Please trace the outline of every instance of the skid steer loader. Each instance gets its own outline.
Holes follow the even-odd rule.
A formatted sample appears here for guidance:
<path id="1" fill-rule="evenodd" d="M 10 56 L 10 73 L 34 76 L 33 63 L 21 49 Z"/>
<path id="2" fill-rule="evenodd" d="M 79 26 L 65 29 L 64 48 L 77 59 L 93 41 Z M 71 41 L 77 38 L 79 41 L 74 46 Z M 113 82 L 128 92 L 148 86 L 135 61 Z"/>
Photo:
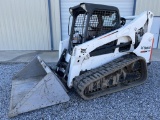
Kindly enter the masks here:
<path id="1" fill-rule="evenodd" d="M 16 75 L 14 77 L 12 81 L 12 86 L 10 108 L 9 116 L 12 117 L 24 112 L 26 112 L 60 103 L 69 101 L 69 97 L 66 92 L 68 88 L 74 88 L 76 91 L 83 99 L 88 100 L 102 96 L 128 88 L 139 85 L 147 79 L 147 66 L 150 62 L 152 52 L 153 40 L 154 40 L 153 36 L 150 32 L 153 17 L 153 13 L 149 11 L 144 12 L 138 16 L 120 17 L 119 11 L 117 7 L 87 3 L 82 3 L 74 7 L 70 7 L 69 11 L 72 17 L 72 25 L 70 31 L 69 39 L 61 41 L 59 47 L 59 59 L 55 68 L 51 70 L 40 57 L 36 57 L 23 69 Z M 130 22 L 126 23 L 128 20 L 132 20 Z"/>

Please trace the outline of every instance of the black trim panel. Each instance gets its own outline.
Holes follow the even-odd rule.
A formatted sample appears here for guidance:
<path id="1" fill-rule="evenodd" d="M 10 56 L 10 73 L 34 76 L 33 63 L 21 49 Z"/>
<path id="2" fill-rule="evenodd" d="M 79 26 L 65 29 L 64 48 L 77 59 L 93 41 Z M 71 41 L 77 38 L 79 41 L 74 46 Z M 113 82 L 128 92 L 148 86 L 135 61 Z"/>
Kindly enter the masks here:
<path id="1" fill-rule="evenodd" d="M 128 42 L 122 44 L 116 45 L 117 44 L 117 40 L 114 41 L 104 45 L 97 48 L 91 52 L 90 51 L 90 55 L 91 57 L 105 54 L 112 53 L 114 52 L 116 48 L 122 48 L 120 49 L 127 47 L 125 51 L 126 51 L 130 50 L 127 48 L 131 48 L 127 46 L 129 46 L 133 43 L 131 42 L 132 41 Z M 123 50 L 124 52 L 124 49 Z"/>

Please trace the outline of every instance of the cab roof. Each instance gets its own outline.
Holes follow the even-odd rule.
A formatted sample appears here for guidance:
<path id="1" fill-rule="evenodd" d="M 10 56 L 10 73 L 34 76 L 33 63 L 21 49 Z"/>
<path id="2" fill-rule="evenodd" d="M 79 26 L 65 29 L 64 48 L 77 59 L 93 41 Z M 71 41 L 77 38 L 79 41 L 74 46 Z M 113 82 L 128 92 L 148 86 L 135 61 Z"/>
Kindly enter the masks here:
<path id="1" fill-rule="evenodd" d="M 98 4 L 86 3 L 80 3 L 79 5 L 72 7 L 69 8 L 71 14 L 71 10 L 73 14 L 76 14 L 77 11 L 84 11 L 90 13 L 91 13 L 96 10 L 108 10 L 115 11 L 119 12 L 119 9 L 117 7 L 105 5 Z"/>

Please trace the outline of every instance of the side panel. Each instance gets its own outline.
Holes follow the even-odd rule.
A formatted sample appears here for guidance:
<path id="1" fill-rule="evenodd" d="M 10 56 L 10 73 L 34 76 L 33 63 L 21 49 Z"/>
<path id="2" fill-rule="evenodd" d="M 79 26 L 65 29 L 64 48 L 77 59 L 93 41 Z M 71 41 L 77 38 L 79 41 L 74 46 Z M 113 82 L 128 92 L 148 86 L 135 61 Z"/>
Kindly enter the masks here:
<path id="1" fill-rule="evenodd" d="M 141 57 L 145 58 L 146 62 L 149 63 L 150 61 L 150 55 L 152 50 L 152 46 L 154 41 L 153 40 L 153 34 L 149 33 L 145 33 L 143 37 L 141 42 L 137 48 L 133 51 L 137 56 L 141 56 Z"/>
<path id="2" fill-rule="evenodd" d="M 119 54 L 114 53 L 110 53 L 110 54 L 101 55 L 93 57 L 91 57 L 88 59 L 83 61 L 82 67 L 81 70 L 83 71 L 93 69 L 102 65 L 104 65 L 104 64 L 109 62 L 126 54 L 128 53 L 117 53 Z"/>

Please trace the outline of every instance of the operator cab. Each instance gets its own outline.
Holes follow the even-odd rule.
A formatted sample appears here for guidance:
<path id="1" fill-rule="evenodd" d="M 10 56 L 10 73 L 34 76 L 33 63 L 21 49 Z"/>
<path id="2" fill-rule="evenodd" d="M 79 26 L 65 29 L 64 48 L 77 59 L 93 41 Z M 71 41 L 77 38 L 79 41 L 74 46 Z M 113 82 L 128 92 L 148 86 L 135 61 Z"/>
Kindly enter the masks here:
<path id="1" fill-rule="evenodd" d="M 72 21 L 72 25 L 70 35 L 70 42 L 69 47 L 71 50 L 72 52 L 72 48 L 76 45 L 81 44 L 85 42 L 100 36 L 112 31 L 121 27 L 120 21 L 120 17 L 118 8 L 111 6 L 94 4 L 86 3 L 81 3 L 80 5 L 73 7 L 72 6 L 69 10 L 73 18 Z"/>

